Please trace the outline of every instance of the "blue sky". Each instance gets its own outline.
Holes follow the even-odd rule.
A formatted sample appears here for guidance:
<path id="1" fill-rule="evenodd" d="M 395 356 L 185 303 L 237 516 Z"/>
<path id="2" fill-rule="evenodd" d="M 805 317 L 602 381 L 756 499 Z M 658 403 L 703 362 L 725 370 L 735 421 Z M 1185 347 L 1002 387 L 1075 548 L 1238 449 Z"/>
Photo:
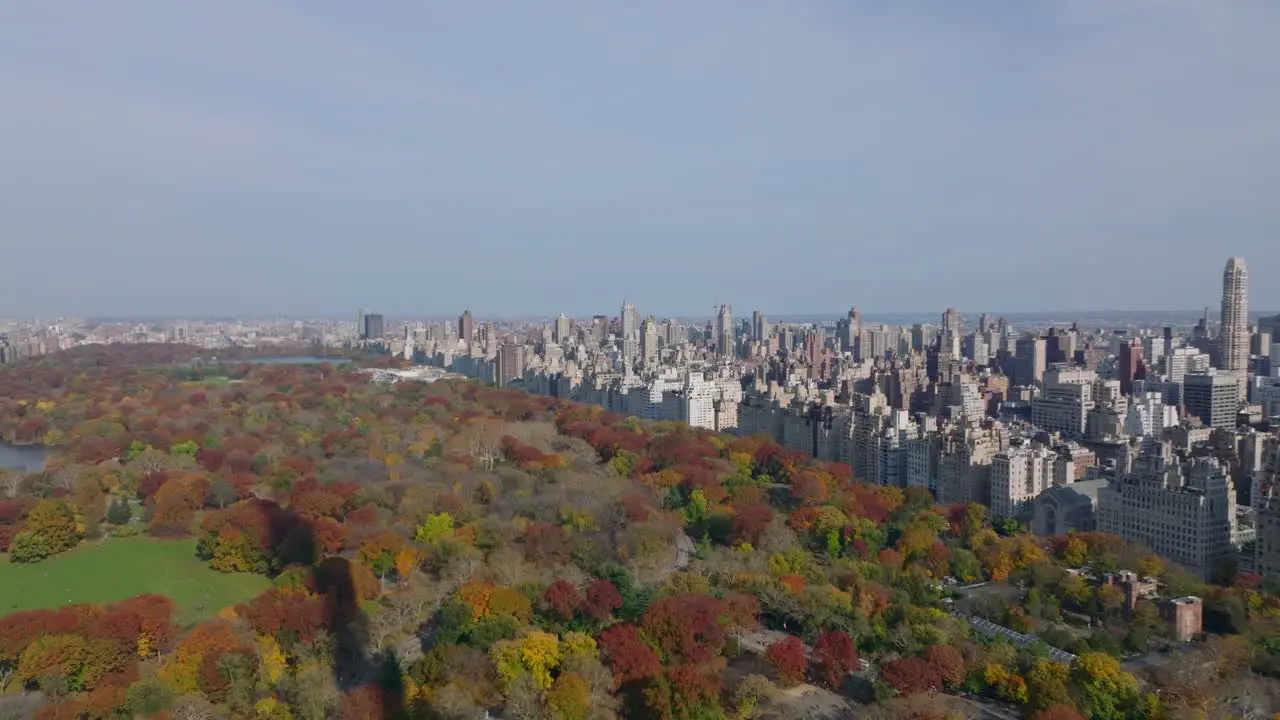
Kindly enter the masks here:
<path id="1" fill-rule="evenodd" d="M 613 313 L 624 298 L 657 315 L 703 313 L 718 299 L 746 312 L 887 311 L 1193 308 L 1217 302 L 1223 262 L 1232 254 L 1247 258 L 1255 310 L 1280 305 L 1280 3 L 1225 0 L 1041 0 L 1036 2 L 688 0 L 475 1 L 59 0 L 0 4 L 0 315 L 54 314 L 352 313 L 359 305 L 391 313 Z"/>

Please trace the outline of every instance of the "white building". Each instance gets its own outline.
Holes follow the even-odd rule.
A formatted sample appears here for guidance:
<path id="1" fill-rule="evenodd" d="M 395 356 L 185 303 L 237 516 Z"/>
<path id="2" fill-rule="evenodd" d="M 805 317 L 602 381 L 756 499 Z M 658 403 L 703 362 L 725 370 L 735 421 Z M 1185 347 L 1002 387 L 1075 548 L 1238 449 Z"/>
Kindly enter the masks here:
<path id="1" fill-rule="evenodd" d="M 1032 500 L 1052 487 L 1054 482 L 1056 454 L 1043 447 L 1022 446 L 998 452 L 992 460 L 990 474 L 990 514 L 994 517 L 1023 518 L 1030 516 L 1032 508 Z"/>
<path id="2" fill-rule="evenodd" d="M 1171 427 L 1178 423 L 1177 409 L 1164 403 L 1163 394 L 1154 392 L 1145 392 L 1139 397 L 1133 399 L 1125 416 L 1124 431 L 1126 435 L 1141 437 L 1160 437 L 1164 428 Z"/>
<path id="3" fill-rule="evenodd" d="M 1228 472 L 1216 459 L 1201 456 L 1181 463 L 1175 459 L 1168 443 L 1162 443 L 1157 450 L 1134 459 L 1133 471 L 1098 492 L 1097 530 L 1142 543 L 1158 554 L 1205 578 L 1209 577 L 1234 555 L 1236 535 L 1236 493 Z"/>

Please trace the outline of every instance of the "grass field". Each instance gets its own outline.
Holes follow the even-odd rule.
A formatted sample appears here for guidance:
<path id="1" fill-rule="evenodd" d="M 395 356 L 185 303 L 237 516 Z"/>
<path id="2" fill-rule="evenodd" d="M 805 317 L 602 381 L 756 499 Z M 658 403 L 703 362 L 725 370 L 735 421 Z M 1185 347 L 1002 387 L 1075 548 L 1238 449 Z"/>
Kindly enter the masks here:
<path id="1" fill-rule="evenodd" d="M 146 593 L 168 595 L 179 607 L 179 623 L 188 625 L 215 614 L 221 609 L 247 600 L 263 592 L 271 583 L 264 576 L 243 574 L 224 574 L 210 569 L 195 554 L 195 540 L 165 541 L 140 536 L 89 542 L 67 553 L 30 565 L 16 564 L 0 558 L 0 616 L 19 610 L 60 607 L 68 604 L 113 602 Z"/>
<path id="2" fill-rule="evenodd" d="M 208 376 L 200 380 L 183 381 L 185 386 L 197 387 L 201 386 L 216 387 L 228 387 L 242 382 L 242 381 L 223 376 L 214 375 Z"/>

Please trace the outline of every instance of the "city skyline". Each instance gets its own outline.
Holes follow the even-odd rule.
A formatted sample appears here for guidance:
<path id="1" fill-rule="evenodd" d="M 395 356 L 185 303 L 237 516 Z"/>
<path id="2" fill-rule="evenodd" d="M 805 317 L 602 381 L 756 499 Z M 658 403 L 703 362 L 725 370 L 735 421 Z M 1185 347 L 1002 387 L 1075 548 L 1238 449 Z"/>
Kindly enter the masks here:
<path id="1" fill-rule="evenodd" d="M 972 325 L 981 314 L 1004 318 L 1010 322 L 1047 321 L 1062 324 L 1092 320 L 1107 323 L 1127 318 L 1147 322 L 1153 328 L 1163 319 L 1174 319 L 1191 325 L 1206 317 L 1213 326 L 1220 322 L 1221 315 L 1218 307 L 1206 305 L 1200 308 L 1150 309 L 1021 310 L 1011 311 L 955 308 L 960 312 L 966 326 Z M 26 322 L 37 319 L 44 323 L 66 318 L 108 323 L 194 321 L 217 322 L 291 320 L 308 321 L 349 321 L 352 314 L 350 310 L 325 313 L 314 312 L 295 314 L 256 312 L 236 314 L 192 314 L 144 313 L 116 315 L 75 314 L 44 314 L 0 316 L 0 320 Z M 598 314 L 614 320 L 621 316 L 605 307 L 600 311 L 567 312 L 563 311 L 546 314 L 519 314 L 510 312 L 487 315 L 472 313 L 477 320 L 510 322 L 531 321 L 549 322 L 563 314 L 576 322 L 586 322 Z M 937 325 L 944 309 L 894 312 L 860 308 L 864 321 L 888 324 L 909 324 L 920 322 Z M 773 313 L 764 308 L 742 306 L 734 312 L 747 312 L 739 321 L 750 320 L 750 312 L 761 312 L 772 322 L 833 322 L 845 316 L 846 310 L 805 313 Z M 394 322 L 417 321 L 456 322 L 462 311 L 411 312 L 387 311 L 377 308 L 364 308 Z M 649 312 L 637 307 L 643 318 L 714 321 L 715 312 L 662 314 Z M 1280 309 L 1250 309 L 1247 314 L 1248 322 L 1280 314 Z M 740 306 L 728 303 L 733 309 Z"/>
<path id="2" fill-rule="evenodd" d="M 754 305 L 780 315 L 838 310 L 851 301 L 891 311 L 1007 307 L 1194 307 L 1217 304 L 1217 279 L 1202 270 L 1229 254 L 1250 258 L 1255 280 L 1280 276 L 1280 256 L 1267 251 L 1280 233 L 1280 147 L 1273 140 L 1280 107 L 1273 99 L 1280 6 L 1255 3 L 1113 3 L 1067 0 L 961 12 L 937 0 L 908 7 L 717 2 L 486 7 L 445 3 L 357 12 L 339 5 L 198 4 L 131 0 L 120 3 L 21 4 L 7 13 L 0 92 L 15 100 L 0 116 L 0 146 L 8 171 L 0 182 L 0 232 L 6 238 L 0 314 L 137 314 L 158 308 L 173 315 L 346 313 L 362 304 L 396 313 L 469 306 L 479 316 L 519 309 L 541 315 L 615 307 L 620 294 L 655 315 L 697 313 L 751 283 Z M 1280 287 L 1257 281 L 1251 302 L 1259 308 L 1280 308 Z"/>

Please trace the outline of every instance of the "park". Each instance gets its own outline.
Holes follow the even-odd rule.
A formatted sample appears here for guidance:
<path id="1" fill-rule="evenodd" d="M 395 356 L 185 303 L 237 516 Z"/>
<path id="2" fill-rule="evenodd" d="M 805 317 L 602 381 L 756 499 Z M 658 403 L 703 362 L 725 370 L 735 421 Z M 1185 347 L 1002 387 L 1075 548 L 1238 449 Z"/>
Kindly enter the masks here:
<path id="1" fill-rule="evenodd" d="M 149 593 L 167 596 L 179 606 L 179 623 L 189 626 L 226 608 L 251 599 L 270 587 L 270 581 L 260 575 L 218 573 L 196 556 L 194 539 L 166 540 L 137 536 L 90 541 L 69 552 L 34 564 L 0 563 L 0 614 L 36 609 L 55 609 L 66 605 L 109 603 Z"/>

